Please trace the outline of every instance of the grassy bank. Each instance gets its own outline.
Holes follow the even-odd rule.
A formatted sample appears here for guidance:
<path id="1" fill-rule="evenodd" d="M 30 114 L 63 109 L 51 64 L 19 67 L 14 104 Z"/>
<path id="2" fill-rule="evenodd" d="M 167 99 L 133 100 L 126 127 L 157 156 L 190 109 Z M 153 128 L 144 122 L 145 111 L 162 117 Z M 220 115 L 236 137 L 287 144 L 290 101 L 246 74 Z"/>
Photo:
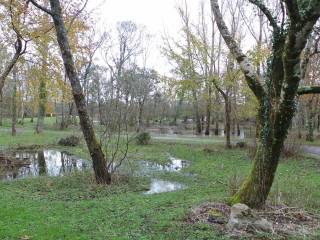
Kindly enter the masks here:
<path id="1" fill-rule="evenodd" d="M 112 186 L 98 186 L 94 183 L 91 172 L 81 173 L 63 177 L 41 177 L 17 180 L 6 182 L 0 182 L 0 239 L 44 239 L 48 240 L 67 239 L 195 239 L 222 239 L 226 238 L 215 232 L 210 225 L 202 224 L 191 225 L 186 222 L 190 209 L 205 202 L 225 202 L 250 169 L 250 161 L 246 150 L 234 149 L 226 151 L 220 143 L 210 144 L 179 143 L 154 140 L 150 146 L 138 146 L 133 143 L 130 147 L 130 161 L 144 160 L 162 162 L 166 161 L 168 153 L 176 157 L 189 160 L 191 164 L 179 173 L 157 173 L 156 178 L 184 183 L 188 188 L 179 191 L 149 195 L 142 194 L 149 187 L 150 177 L 139 177 L 117 176 Z M 319 214 L 320 200 L 320 162 L 311 158 L 298 157 L 294 159 L 287 159 L 282 161 L 279 167 L 276 180 L 270 198 L 271 202 L 287 204 L 291 206 L 303 207 Z M 47 130 L 40 136 L 34 134 L 31 127 L 24 127 L 17 137 L 12 137 L 3 130 L 0 136 L 0 144 L 4 147 L 12 147 L 25 144 L 49 145 L 58 149 L 56 143 L 58 138 L 70 134 L 70 131 L 63 131 Z M 84 146 L 66 149 L 83 156 L 88 156 Z M 210 153 L 203 149 L 210 148 Z"/>

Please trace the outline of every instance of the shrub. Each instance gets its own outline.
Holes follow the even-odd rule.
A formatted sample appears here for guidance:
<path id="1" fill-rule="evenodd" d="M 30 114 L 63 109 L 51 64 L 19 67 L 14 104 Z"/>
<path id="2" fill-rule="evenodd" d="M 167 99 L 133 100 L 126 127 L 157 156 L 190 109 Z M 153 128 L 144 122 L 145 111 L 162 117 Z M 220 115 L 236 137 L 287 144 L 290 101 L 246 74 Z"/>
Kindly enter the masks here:
<path id="1" fill-rule="evenodd" d="M 292 136 L 288 136 L 288 137 L 285 142 L 282 151 L 282 155 L 280 155 L 284 158 L 288 158 L 295 157 L 299 155 L 301 151 L 301 144 L 298 139 Z"/>
<path id="2" fill-rule="evenodd" d="M 246 148 L 247 147 L 247 143 L 243 141 L 239 141 L 241 142 L 237 142 L 236 145 L 237 148 Z"/>
<path id="3" fill-rule="evenodd" d="M 77 146 L 79 144 L 80 140 L 78 136 L 72 135 L 70 136 L 69 136 L 65 138 L 61 138 L 58 143 L 59 145 L 66 146 Z"/>
<path id="4" fill-rule="evenodd" d="M 146 132 L 141 132 L 143 133 L 139 133 L 136 138 L 137 144 L 140 145 L 147 145 L 149 144 L 151 140 L 151 136 L 150 133 Z"/>

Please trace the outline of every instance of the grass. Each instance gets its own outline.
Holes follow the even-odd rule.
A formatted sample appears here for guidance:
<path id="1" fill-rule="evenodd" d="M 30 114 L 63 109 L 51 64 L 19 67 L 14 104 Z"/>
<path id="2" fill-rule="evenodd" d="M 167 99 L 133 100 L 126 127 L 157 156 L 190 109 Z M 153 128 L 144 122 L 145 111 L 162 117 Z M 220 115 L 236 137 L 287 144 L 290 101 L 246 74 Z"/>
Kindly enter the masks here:
<path id="1" fill-rule="evenodd" d="M 220 143 L 211 144 L 188 141 L 182 143 L 154 140 L 151 145 L 143 146 L 131 145 L 129 155 L 132 162 L 142 159 L 150 161 L 165 162 L 168 154 L 191 161 L 191 165 L 178 173 L 158 173 L 155 177 L 167 180 L 177 181 L 185 184 L 189 187 L 180 191 L 149 195 L 142 194 L 149 187 L 150 177 L 140 177 L 117 176 L 112 186 L 99 186 L 94 183 L 91 171 L 63 177 L 41 177 L 17 180 L 8 182 L 0 182 L 0 240 L 9 240 L 26 238 L 51 240 L 68 239 L 193 239 L 229 239 L 214 232 L 210 225 L 202 224 L 189 225 L 185 221 L 191 208 L 208 201 L 221 202 L 227 201 L 230 195 L 231 186 L 239 185 L 239 179 L 243 178 L 249 171 L 251 163 L 245 150 L 234 149 L 226 151 Z M 320 163 L 313 158 L 299 158 L 287 159 L 280 164 L 274 186 L 269 200 L 276 203 L 284 203 L 294 206 L 303 207 L 319 214 L 320 204 Z M 59 137 L 68 135 L 71 131 L 63 131 L 47 130 L 40 136 L 34 134 L 31 126 L 25 126 L 16 138 L 6 133 L 0 135 L 0 144 L 7 149 L 24 144 L 30 145 L 34 144 L 47 145 L 57 148 L 56 143 Z M 83 156 L 88 156 L 84 144 L 77 147 L 64 149 Z M 213 149 L 213 153 L 206 153 L 203 149 L 209 147 Z M 185 174 L 192 173 L 191 177 Z"/>

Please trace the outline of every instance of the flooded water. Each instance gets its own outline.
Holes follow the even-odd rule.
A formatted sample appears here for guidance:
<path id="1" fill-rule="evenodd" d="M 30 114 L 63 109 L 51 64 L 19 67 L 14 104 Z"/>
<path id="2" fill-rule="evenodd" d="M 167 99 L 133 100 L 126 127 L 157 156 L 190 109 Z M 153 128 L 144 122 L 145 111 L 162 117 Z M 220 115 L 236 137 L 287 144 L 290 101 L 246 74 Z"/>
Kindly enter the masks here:
<path id="1" fill-rule="evenodd" d="M 151 177 L 153 173 L 160 172 L 178 172 L 182 169 L 190 165 L 188 161 L 169 156 L 169 162 L 163 165 L 156 163 L 145 161 L 140 161 L 139 164 L 140 164 L 139 173 L 141 175 L 151 175 Z M 148 191 L 144 192 L 146 195 L 167 192 L 176 191 L 181 189 L 185 189 L 186 187 L 185 185 L 177 182 L 166 181 L 164 180 L 152 178 L 150 186 Z"/>
<path id="2" fill-rule="evenodd" d="M 185 185 L 180 183 L 167 181 L 156 179 L 152 179 L 151 182 L 150 188 L 147 192 L 143 193 L 147 195 L 151 194 L 155 194 L 158 193 L 176 191 L 181 189 L 185 189 L 186 187 Z"/>
<path id="3" fill-rule="evenodd" d="M 55 150 L 41 150 L 37 151 L 21 151 L 13 153 L 3 154 L 0 153 L 0 180 L 8 180 L 45 175 L 48 176 L 63 176 L 75 172 L 84 170 L 90 168 L 90 163 L 86 160 L 77 157 L 66 152 Z M 143 194 L 151 194 L 174 191 L 186 188 L 184 184 L 153 178 L 155 173 L 168 172 L 178 172 L 189 165 L 190 162 L 170 156 L 167 164 L 162 164 L 146 161 L 138 161 L 138 168 L 134 175 L 151 177 L 151 183 L 148 191 Z"/>
<path id="4" fill-rule="evenodd" d="M 239 137 L 241 139 L 245 139 L 246 137 L 246 135 L 244 129 L 240 129 L 240 131 L 239 135 L 236 133 L 230 134 L 234 137 Z M 224 129 L 221 129 L 220 132 L 220 137 L 225 137 L 225 133 Z"/>
<path id="5" fill-rule="evenodd" d="M 72 173 L 70 172 L 83 171 L 89 167 L 89 162 L 68 153 L 55 150 L 42 150 L 38 151 L 22 152 L 17 152 L 13 154 L 2 155 L 2 158 L 0 158 L 0 180 L 9 180 L 13 179 L 29 177 L 42 175 L 53 176 L 61 176 Z"/>
<path id="6" fill-rule="evenodd" d="M 138 174 L 141 175 L 147 175 L 151 174 L 155 172 L 163 171 L 172 172 L 177 172 L 186 167 L 189 165 L 188 161 L 172 157 L 171 155 L 169 158 L 169 162 L 165 164 L 160 164 L 148 161 L 139 161 L 139 170 Z"/>

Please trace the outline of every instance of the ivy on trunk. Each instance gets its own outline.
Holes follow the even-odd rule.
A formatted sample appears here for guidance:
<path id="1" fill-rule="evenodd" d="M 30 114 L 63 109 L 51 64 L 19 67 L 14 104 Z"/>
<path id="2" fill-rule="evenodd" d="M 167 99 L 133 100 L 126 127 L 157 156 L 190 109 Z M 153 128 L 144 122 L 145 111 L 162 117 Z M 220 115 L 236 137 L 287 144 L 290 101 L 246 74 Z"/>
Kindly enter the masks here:
<path id="1" fill-rule="evenodd" d="M 257 147 L 254 163 L 250 174 L 244 182 L 238 192 L 232 198 L 232 203 L 242 202 L 252 207 L 260 207 L 265 203 L 271 188 L 279 161 L 280 154 L 290 126 L 296 107 L 296 97 L 299 92 L 300 94 L 313 92 L 316 88 L 302 88 L 298 89 L 301 76 L 301 60 L 300 56 L 314 27 L 320 15 L 320 1 L 316 0 L 310 0 L 307 9 L 302 9 L 297 0 L 284 0 L 286 11 L 283 10 L 286 15 L 282 24 L 278 25 L 276 18 L 263 2 L 258 0 L 248 0 L 253 4 L 259 8 L 265 15 L 273 29 L 272 36 L 272 54 L 268 62 L 267 71 L 264 76 L 258 74 L 249 59 L 242 51 L 230 33 L 225 23 L 219 8 L 218 0 L 211 0 L 211 8 L 220 32 L 233 56 L 237 61 L 246 79 L 247 83 L 259 102 L 258 117 L 258 121 L 257 125 L 260 126 L 259 140 Z"/>

